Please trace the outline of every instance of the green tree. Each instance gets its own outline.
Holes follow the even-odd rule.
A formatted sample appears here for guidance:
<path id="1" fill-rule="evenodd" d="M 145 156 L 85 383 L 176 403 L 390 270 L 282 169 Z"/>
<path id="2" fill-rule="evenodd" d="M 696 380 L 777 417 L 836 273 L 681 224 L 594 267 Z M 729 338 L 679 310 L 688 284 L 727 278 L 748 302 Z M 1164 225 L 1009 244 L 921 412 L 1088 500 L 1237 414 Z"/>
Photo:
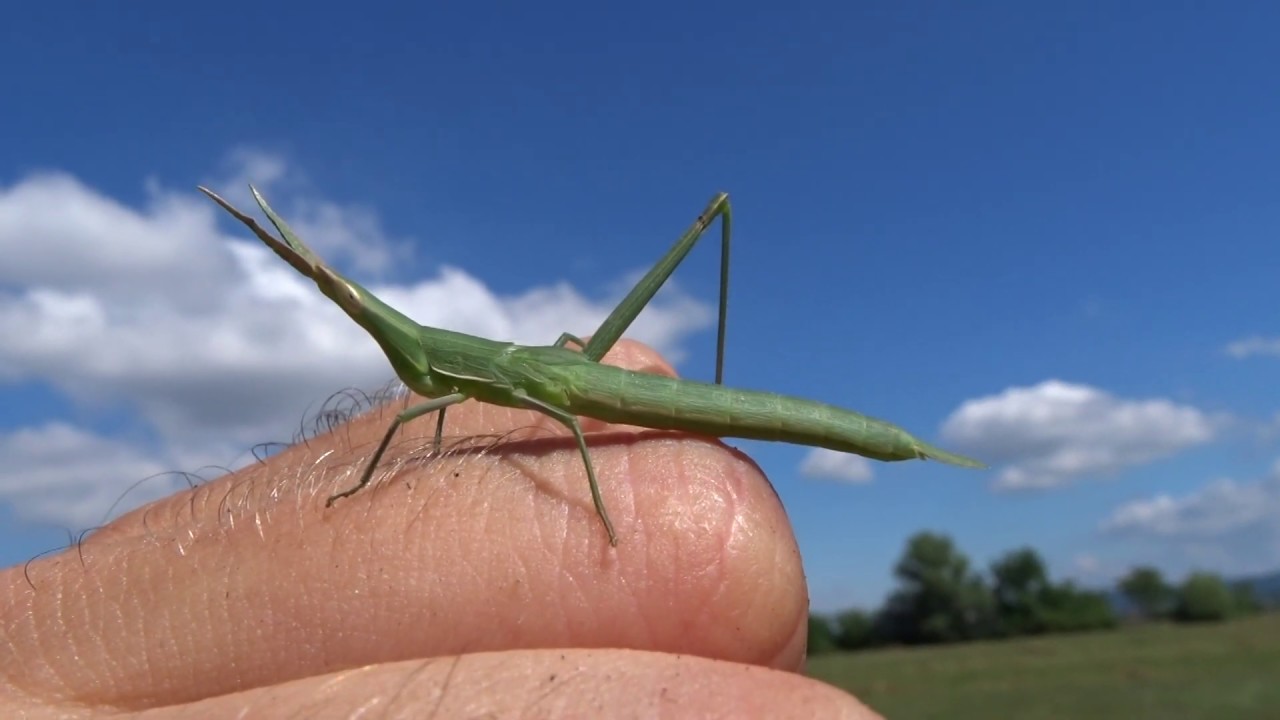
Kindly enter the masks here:
<path id="1" fill-rule="evenodd" d="M 1246 581 L 1233 583 L 1231 587 L 1235 614 L 1250 615 L 1263 611 L 1263 604 L 1258 598 L 1253 583 Z"/>
<path id="2" fill-rule="evenodd" d="M 876 636 L 878 640 L 911 644 L 953 642 L 983 637 L 992 633 L 994 617 L 992 597 L 982 578 L 970 570 L 969 561 L 946 536 L 923 532 L 909 539 L 905 550 L 894 570 L 900 586 L 890 596 L 877 618 Z"/>
<path id="3" fill-rule="evenodd" d="M 1229 617 L 1234 609 L 1234 598 L 1231 590 L 1219 575 L 1209 573 L 1197 572 L 1190 575 L 1179 588 L 1174 616 L 1177 620 L 1187 622 L 1220 621 Z"/>
<path id="4" fill-rule="evenodd" d="M 1104 593 L 1078 589 L 1072 582 L 1065 582 L 1047 588 L 1041 600 L 1039 621 L 1044 632 L 1074 632 L 1114 628 L 1118 623 L 1113 607 Z"/>
<path id="5" fill-rule="evenodd" d="M 843 650 L 856 650 L 872 646 L 875 642 L 875 629 L 873 615 L 861 610 L 853 609 L 841 613 L 834 619 L 834 641 L 836 646 Z"/>
<path id="6" fill-rule="evenodd" d="M 1114 627 L 1117 623 L 1109 601 L 1102 593 L 1080 590 L 1070 582 L 1055 584 L 1050 582 L 1044 562 L 1035 550 L 1025 547 L 1005 554 L 992 564 L 993 594 L 1002 635 L 1015 635 L 1057 632 L 1071 632 Z"/>
<path id="7" fill-rule="evenodd" d="M 1043 560 L 1033 548 L 1026 547 L 1007 553 L 993 563 L 991 569 L 995 609 L 1002 635 L 1019 635 L 1043 632 L 1047 629 L 1044 618 L 1046 597 L 1051 588 Z"/>
<path id="8" fill-rule="evenodd" d="M 1132 569 L 1119 583 L 1119 588 L 1126 598 L 1136 606 L 1143 617 L 1147 619 L 1155 619 L 1167 617 L 1172 612 L 1176 598 L 1176 594 L 1157 569 L 1150 566 L 1140 566 Z"/>
<path id="9" fill-rule="evenodd" d="M 808 623 L 808 638 L 807 651 L 810 656 L 832 652 L 837 648 L 834 640 L 831 626 L 827 618 L 810 613 Z"/>

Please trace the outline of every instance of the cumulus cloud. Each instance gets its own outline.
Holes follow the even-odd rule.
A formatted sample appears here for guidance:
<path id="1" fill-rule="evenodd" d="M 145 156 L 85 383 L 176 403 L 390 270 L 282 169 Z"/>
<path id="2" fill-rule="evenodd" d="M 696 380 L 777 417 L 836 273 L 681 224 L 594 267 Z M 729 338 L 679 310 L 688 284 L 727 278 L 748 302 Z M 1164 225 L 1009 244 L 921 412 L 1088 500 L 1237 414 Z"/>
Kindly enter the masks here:
<path id="1" fill-rule="evenodd" d="M 129 410 L 159 441 L 159 447 L 131 450 L 89 430 L 63 426 L 8 438 L 15 451 L 58 440 L 71 458 L 98 452 L 112 461 L 92 474 L 70 463 L 58 481 L 51 463 L 37 475 L 51 488 L 81 487 L 86 502 L 102 511 L 119 495 L 119 484 L 105 474 L 132 482 L 167 467 L 158 458 L 206 457 L 213 448 L 244 448 L 257 442 L 291 438 L 303 411 L 343 387 L 379 388 L 393 375 L 382 354 L 365 333 L 304 279 L 198 193 L 166 190 L 153 180 L 140 207 L 125 204 L 64 173 L 46 171 L 0 189 L 0 336 L 0 390 L 33 382 L 54 388 L 82 407 Z M 368 281 L 362 273 L 385 270 L 412 245 L 383 235 L 374 212 L 321 199 L 279 157 L 240 151 L 220 178 L 207 183 L 245 209 L 255 207 L 241 188 L 252 178 L 299 234 L 385 300 L 424 324 L 528 344 L 550 343 L 563 331 L 585 334 L 593 331 L 619 298 L 588 298 L 565 283 L 533 287 L 514 294 L 499 294 L 462 268 L 448 267 L 411 282 Z M 708 327 L 715 318 L 709 307 L 671 287 L 660 293 L 627 333 L 675 357 L 688 334 Z M 22 512 L 52 519 L 49 508 L 11 484 L 0 484 L 0 494 Z M 60 520 L 76 524 L 94 513 L 69 508 Z"/>
<path id="2" fill-rule="evenodd" d="M 1268 478 L 1255 482 L 1239 482 L 1229 478 L 1215 479 L 1199 491 L 1177 498 L 1165 493 L 1119 506 L 1103 524 L 1104 531 L 1116 533 L 1132 533 L 1166 537 L 1217 537 L 1261 525 L 1280 524 L 1280 473 L 1273 472 Z"/>
<path id="3" fill-rule="evenodd" d="M 162 293 L 171 303 L 183 308 L 206 305 L 216 287 L 234 277 L 235 270 L 216 233 L 214 208 L 201 205 L 195 196 L 182 197 L 152 193 L 144 210 L 135 210 L 87 186 L 67 173 L 46 172 L 33 175 L 9 188 L 0 187 L 0 251 L 6 259 L 0 266 L 0 286 L 74 293 L 100 293 L 129 300 Z"/>
<path id="4" fill-rule="evenodd" d="M 31 521 L 46 522 L 79 529 L 95 526 L 104 521 L 108 509 L 124 496 L 131 505 L 141 504 L 173 492 L 182 481 L 178 476 L 158 476 L 168 470 L 156 460 L 135 449 L 63 423 L 51 423 L 39 427 L 23 429 L 0 437 L 0 456 L 6 459 L 0 467 L 0 495 L 11 503 L 17 515 Z"/>
<path id="5" fill-rule="evenodd" d="M 1147 541 L 1178 552 L 1180 563 L 1220 568 L 1228 572 L 1244 573 L 1272 570 L 1280 561 L 1280 461 L 1265 476 L 1255 481 L 1239 481 L 1229 478 L 1220 478 L 1212 481 L 1199 490 L 1180 497 L 1164 493 L 1126 503 L 1116 508 L 1100 525 L 1105 535 Z"/>
<path id="6" fill-rule="evenodd" d="M 952 445 L 989 462 L 1006 464 L 993 484 L 999 490 L 1052 488 L 1082 477 L 1111 474 L 1128 467 L 1148 463 L 1212 440 L 1218 422 L 1198 409 L 1163 399 L 1120 399 L 1094 387 L 1050 379 L 1035 386 L 1010 388 L 999 394 L 967 401 L 944 422 L 942 436 Z"/>
<path id="7" fill-rule="evenodd" d="M 1087 578 L 1096 576 L 1101 572 L 1102 564 L 1100 560 L 1094 555 L 1086 553 L 1082 553 L 1074 556 L 1072 560 L 1072 569 L 1074 576 L 1082 578 Z"/>
<path id="8" fill-rule="evenodd" d="M 808 477 L 841 481 L 851 483 L 869 483 L 873 477 L 872 465 L 866 457 L 838 452 L 823 448 L 814 448 L 807 454 L 801 465 L 801 473 Z"/>
<path id="9" fill-rule="evenodd" d="M 411 256 L 411 242 L 407 239 L 390 237 L 384 231 L 376 210 L 367 206 L 349 203 L 340 204 L 320 197 L 318 191 L 298 168 L 291 167 L 279 156 L 249 148 L 241 148 L 230 153 L 221 176 L 210 178 L 204 184 L 241 209 L 256 209 L 257 205 L 249 190 L 251 184 L 268 198 L 274 210 L 288 221 L 290 226 L 311 248 L 332 265 L 344 267 L 361 276 L 384 273 L 398 260 Z M 207 204 L 207 200 L 201 195 L 198 200 Z"/>
<path id="10" fill-rule="evenodd" d="M 1266 338 L 1258 336 L 1253 336 L 1232 342 L 1225 348 L 1225 352 L 1234 358 L 1241 359 L 1257 355 L 1280 356 L 1280 338 Z"/>

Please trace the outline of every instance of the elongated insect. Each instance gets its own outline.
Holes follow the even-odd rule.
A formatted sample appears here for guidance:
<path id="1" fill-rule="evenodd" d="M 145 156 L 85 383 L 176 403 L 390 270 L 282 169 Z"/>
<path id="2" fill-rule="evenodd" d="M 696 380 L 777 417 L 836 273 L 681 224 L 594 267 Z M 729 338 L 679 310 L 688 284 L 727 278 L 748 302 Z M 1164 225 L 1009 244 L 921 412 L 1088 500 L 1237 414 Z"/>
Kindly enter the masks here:
<path id="1" fill-rule="evenodd" d="M 325 264 L 299 239 L 252 185 L 255 200 L 283 238 L 282 242 L 208 188 L 199 189 L 243 223 L 277 254 L 308 278 L 378 342 L 402 383 L 428 401 L 407 408 L 393 420 L 355 485 L 328 498 L 325 507 L 366 487 L 399 425 L 438 410 L 435 447 L 440 448 L 446 408 L 469 398 L 496 405 L 536 410 L 560 422 L 572 432 L 584 462 L 594 506 L 614 547 L 619 541 L 604 504 L 588 448 L 576 415 L 658 429 L 686 431 L 710 436 L 779 441 L 826 448 L 884 461 L 930 459 L 963 467 L 984 468 L 982 463 L 929 445 L 893 424 L 825 403 L 765 392 L 729 388 L 722 386 L 731 214 L 727 193 L 718 193 L 695 222 L 619 304 L 587 343 L 566 333 L 550 346 L 522 346 L 419 325 Z M 613 346 L 717 216 L 722 224 L 721 283 L 715 384 L 645 374 L 601 364 L 599 359 Z M 570 341 L 583 349 L 579 352 L 566 348 Z"/>

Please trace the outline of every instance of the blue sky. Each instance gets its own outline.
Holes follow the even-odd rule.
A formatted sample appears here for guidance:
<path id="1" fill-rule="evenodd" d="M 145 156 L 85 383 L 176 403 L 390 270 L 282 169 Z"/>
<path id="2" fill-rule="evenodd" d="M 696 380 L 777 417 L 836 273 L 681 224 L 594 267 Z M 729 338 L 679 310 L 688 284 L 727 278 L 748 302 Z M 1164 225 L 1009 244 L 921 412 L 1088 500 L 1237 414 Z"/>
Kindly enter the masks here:
<path id="1" fill-rule="evenodd" d="M 82 5 L 75 20 L 47 4 L 11 9 L 0 32 L 0 75 L 0 251 L 0 516 L 0 562 L 19 563 L 90 525 L 133 483 L 157 471 L 242 463 L 256 441 L 288 438 L 306 409 L 346 385 L 374 386 L 391 376 L 375 347 L 193 192 L 203 181 L 234 196 L 251 179 L 327 255 L 423 321 L 522 342 L 550 342 L 562 329 L 585 333 L 719 189 L 730 192 L 736 211 L 727 382 L 851 406 L 993 463 L 986 474 L 923 463 L 825 465 L 827 478 L 804 472 L 808 448 L 741 442 L 774 481 L 799 535 L 816 610 L 877 603 L 891 586 L 890 569 L 909 534 L 925 529 L 949 533 L 977 564 L 1026 543 L 1042 552 L 1055 575 L 1099 586 L 1138 563 L 1154 563 L 1177 578 L 1193 567 L 1240 574 L 1280 567 L 1280 233 L 1280 96 L 1274 90 L 1276 6 L 1257 2 L 1194 8 L 1155 3 L 903 5 L 647 3 L 641 12 L 592 2 L 394 9 L 232 3 L 165 8 Z M 636 333 L 677 358 L 684 376 L 711 377 L 716 263 L 713 243 L 696 251 Z M 128 493 L 126 508 L 176 488 L 158 479 Z M 250 319 L 267 302 L 279 304 L 276 321 Z"/>

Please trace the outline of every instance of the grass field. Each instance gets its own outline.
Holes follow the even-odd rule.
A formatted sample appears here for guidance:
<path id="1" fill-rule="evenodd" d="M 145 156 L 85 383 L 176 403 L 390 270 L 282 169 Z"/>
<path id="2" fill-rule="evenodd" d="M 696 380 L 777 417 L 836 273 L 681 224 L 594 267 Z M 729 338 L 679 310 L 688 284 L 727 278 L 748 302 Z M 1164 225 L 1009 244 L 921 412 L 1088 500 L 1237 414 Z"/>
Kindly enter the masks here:
<path id="1" fill-rule="evenodd" d="M 1187 626 L 1161 625 L 1133 627 L 1117 631 L 928 648 L 877 650 L 858 653 L 819 655 L 809 660 L 808 674 L 848 690 L 891 720 L 926 718 L 1081 719 L 1085 720 L 1160 718 L 1229 720 L 1239 718 L 1280 719 L 1280 613 L 1274 613 L 1218 624 Z"/>

